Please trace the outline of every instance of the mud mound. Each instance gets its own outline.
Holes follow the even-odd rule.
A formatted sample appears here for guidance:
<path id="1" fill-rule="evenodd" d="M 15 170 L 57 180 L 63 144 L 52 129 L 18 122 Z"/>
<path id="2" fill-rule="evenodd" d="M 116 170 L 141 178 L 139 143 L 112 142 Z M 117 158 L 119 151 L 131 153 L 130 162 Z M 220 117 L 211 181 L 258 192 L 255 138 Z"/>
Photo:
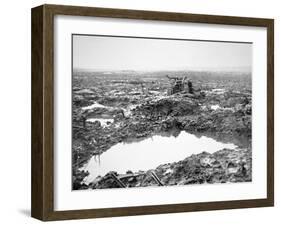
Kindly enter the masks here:
<path id="1" fill-rule="evenodd" d="M 141 112 L 141 113 L 145 115 L 154 114 L 161 116 L 179 116 L 190 115 L 195 113 L 195 111 L 199 106 L 198 102 L 193 99 L 187 98 L 177 98 L 173 97 L 175 98 L 165 98 L 147 103 L 142 105 L 137 109 L 135 109 Z"/>
<path id="2" fill-rule="evenodd" d="M 208 183 L 211 184 L 215 183 L 238 182 L 249 182 L 252 180 L 251 161 L 251 151 L 247 149 L 239 149 L 235 150 L 229 149 L 223 149 L 212 154 L 205 152 L 196 155 L 192 155 L 183 160 L 178 162 L 160 165 L 156 169 L 147 171 L 148 172 L 140 171 L 135 173 L 128 171 L 126 175 L 120 175 L 116 172 L 111 172 L 103 177 L 99 177 L 87 187 L 91 189 L 110 188 L 116 188 L 120 187 L 120 183 L 116 183 L 114 177 L 120 178 L 121 185 L 127 187 L 140 187 L 164 185 L 164 186 L 175 185 L 198 184 Z M 153 172 L 157 179 L 153 178 L 150 172 Z M 111 173 L 115 173 L 113 178 Z"/>

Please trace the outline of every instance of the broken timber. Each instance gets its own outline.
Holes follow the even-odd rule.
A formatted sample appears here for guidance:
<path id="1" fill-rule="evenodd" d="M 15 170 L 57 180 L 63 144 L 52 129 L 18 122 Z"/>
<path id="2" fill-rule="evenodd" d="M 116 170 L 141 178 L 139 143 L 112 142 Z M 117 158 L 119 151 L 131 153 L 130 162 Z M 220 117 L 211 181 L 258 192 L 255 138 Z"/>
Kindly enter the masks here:
<path id="1" fill-rule="evenodd" d="M 119 174 L 118 179 L 123 179 L 128 178 L 141 176 L 146 174 L 144 173 L 134 173 L 132 174 L 126 174 L 120 175 Z"/>
<path id="2" fill-rule="evenodd" d="M 114 173 L 110 173 L 111 177 L 115 180 L 120 187 L 125 188 L 126 188 L 126 186 Z"/>
<path id="3" fill-rule="evenodd" d="M 157 182 L 159 186 L 165 186 L 163 184 L 155 173 L 156 172 L 150 171 L 150 173 L 153 179 Z"/>
<path id="4" fill-rule="evenodd" d="M 146 173 L 131 174 L 127 175 L 123 175 L 117 176 L 113 173 L 110 173 L 110 175 L 120 187 L 124 188 L 128 187 L 120 180 L 122 179 L 132 177 L 136 177 L 144 175 L 149 173 L 156 183 L 160 186 L 164 186 L 164 184 L 163 184 L 155 173 L 156 172 L 150 171 Z"/>

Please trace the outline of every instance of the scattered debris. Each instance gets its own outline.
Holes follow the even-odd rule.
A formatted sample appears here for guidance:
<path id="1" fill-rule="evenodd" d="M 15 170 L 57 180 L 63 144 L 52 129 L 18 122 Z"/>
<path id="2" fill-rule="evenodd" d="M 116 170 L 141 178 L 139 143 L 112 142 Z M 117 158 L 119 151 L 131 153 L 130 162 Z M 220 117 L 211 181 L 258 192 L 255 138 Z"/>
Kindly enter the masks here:
<path id="1" fill-rule="evenodd" d="M 73 118 L 73 189 L 88 189 L 120 187 L 120 183 L 109 174 L 95 179 L 91 184 L 85 185 L 82 180 L 87 176 L 87 172 L 81 171 L 81 167 L 93 156 L 99 156 L 117 143 L 138 139 L 145 139 L 156 134 L 171 133 L 177 133 L 181 131 L 208 136 L 219 141 L 230 141 L 242 148 L 238 150 L 222 150 L 212 154 L 204 153 L 193 155 L 179 162 L 160 166 L 154 169 L 156 177 L 147 175 L 146 172 L 131 172 L 126 176 L 118 175 L 118 171 L 114 175 L 127 187 L 149 186 L 170 185 L 251 181 L 251 141 L 252 137 L 251 128 L 252 124 L 251 117 L 252 110 L 251 87 L 251 81 L 237 76 L 228 75 L 224 81 L 219 74 L 219 79 L 196 74 L 188 82 L 186 77 L 182 77 L 178 74 L 168 79 L 173 80 L 172 88 L 165 75 L 140 75 L 141 80 L 127 74 L 122 75 L 101 73 L 94 80 L 90 74 L 74 75 Z M 167 89 L 171 90 L 167 95 Z"/>

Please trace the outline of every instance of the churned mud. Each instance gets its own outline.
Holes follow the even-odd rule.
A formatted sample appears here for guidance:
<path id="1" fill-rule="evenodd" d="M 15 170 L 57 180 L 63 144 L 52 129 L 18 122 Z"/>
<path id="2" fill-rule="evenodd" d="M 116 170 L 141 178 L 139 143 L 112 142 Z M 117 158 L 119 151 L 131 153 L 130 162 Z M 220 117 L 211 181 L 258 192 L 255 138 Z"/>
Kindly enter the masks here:
<path id="1" fill-rule="evenodd" d="M 172 83 L 164 76 L 166 72 L 146 74 L 133 74 L 136 72 L 123 72 L 108 75 L 101 72 L 94 75 L 89 72 L 75 72 L 73 79 L 73 143 L 72 152 L 73 166 L 72 170 L 74 190 L 87 189 L 157 186 L 213 183 L 250 182 L 252 177 L 251 122 L 251 74 L 230 73 L 223 76 L 219 73 L 195 72 L 191 73 L 194 91 L 190 93 L 186 87 L 181 91 L 171 94 L 169 90 Z M 152 169 L 145 170 L 141 169 L 133 171 L 129 168 L 127 172 L 110 171 L 104 175 L 101 175 L 86 183 L 89 172 L 85 170 L 85 166 L 94 155 L 98 160 L 100 156 L 102 165 L 102 154 L 118 143 L 124 143 L 140 141 L 156 135 L 177 137 L 182 130 L 198 137 L 205 136 L 220 142 L 233 144 L 237 147 L 230 149 L 224 148 L 208 154 L 208 147 L 200 154 L 189 154 L 179 161 L 160 164 Z M 192 152 L 192 143 L 186 148 Z"/>

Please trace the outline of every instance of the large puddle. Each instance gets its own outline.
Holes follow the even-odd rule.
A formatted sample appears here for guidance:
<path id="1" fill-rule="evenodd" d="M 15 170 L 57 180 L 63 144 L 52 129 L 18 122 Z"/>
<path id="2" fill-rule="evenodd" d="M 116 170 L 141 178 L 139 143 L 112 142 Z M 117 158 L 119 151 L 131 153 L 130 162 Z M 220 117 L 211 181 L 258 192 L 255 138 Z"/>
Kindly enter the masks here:
<path id="1" fill-rule="evenodd" d="M 118 143 L 99 156 L 93 156 L 89 161 L 82 169 L 89 172 L 89 176 L 85 178 L 84 182 L 88 184 L 94 180 L 98 175 L 102 176 L 111 171 L 115 171 L 122 175 L 129 170 L 136 172 L 140 170 L 146 171 L 152 169 L 153 169 L 162 164 L 180 161 L 193 154 L 198 154 L 204 151 L 211 153 L 215 152 L 224 148 L 234 149 L 238 146 L 230 143 L 222 143 L 210 138 L 203 136 L 199 138 L 192 134 L 182 131 L 177 137 L 171 136 L 168 137 L 157 135 L 138 142 L 128 143 Z"/>

